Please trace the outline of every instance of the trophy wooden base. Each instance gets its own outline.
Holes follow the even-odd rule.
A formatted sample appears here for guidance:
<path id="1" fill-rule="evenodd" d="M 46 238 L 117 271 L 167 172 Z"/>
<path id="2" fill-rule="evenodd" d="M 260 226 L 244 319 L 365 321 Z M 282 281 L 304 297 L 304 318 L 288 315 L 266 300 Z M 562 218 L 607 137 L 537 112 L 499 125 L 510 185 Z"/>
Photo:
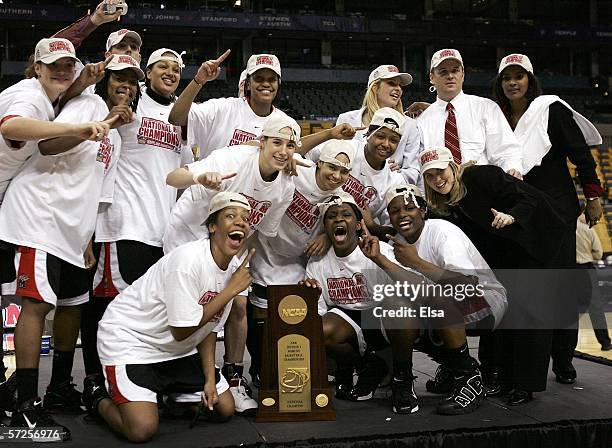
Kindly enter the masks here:
<path id="1" fill-rule="evenodd" d="M 313 408 L 308 412 L 279 412 L 279 404 L 278 390 L 259 390 L 259 397 L 265 397 L 272 398 L 275 402 L 273 405 L 267 406 L 262 403 L 263 398 L 258 401 L 258 409 L 256 417 L 256 422 L 280 422 L 303 421 L 332 421 L 336 420 L 336 413 L 332 405 L 332 399 L 329 388 L 325 389 L 312 389 L 312 402 L 315 403 L 317 396 L 324 395 L 329 398 L 326 406 L 322 407 L 315 405 L 317 409 Z"/>
<path id="2" fill-rule="evenodd" d="M 257 422 L 306 421 L 335 420 L 336 416 L 333 408 L 332 397 L 327 378 L 327 370 L 323 337 L 322 321 L 317 311 L 319 292 L 314 289 L 296 285 L 284 285 L 267 287 L 268 314 L 264 328 L 261 373 L 261 386 L 258 396 Z"/>

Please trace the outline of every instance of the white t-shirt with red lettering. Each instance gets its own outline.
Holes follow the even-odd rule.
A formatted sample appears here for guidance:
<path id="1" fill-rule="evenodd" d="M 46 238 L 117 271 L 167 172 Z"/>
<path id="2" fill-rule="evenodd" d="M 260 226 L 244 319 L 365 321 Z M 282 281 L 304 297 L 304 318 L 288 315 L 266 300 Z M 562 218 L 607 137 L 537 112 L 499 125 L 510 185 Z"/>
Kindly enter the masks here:
<path id="1" fill-rule="evenodd" d="M 263 235 L 276 236 L 282 216 L 291 202 L 294 191 L 293 178 L 284 172 L 279 172 L 273 181 L 267 182 L 261 176 L 259 168 L 259 147 L 241 145 L 236 147 L 219 149 L 205 159 L 187 165 L 190 172 L 198 175 L 207 172 L 217 172 L 223 174 L 238 173 L 235 177 L 223 181 L 220 191 L 229 191 L 243 194 L 248 199 L 251 209 L 249 220 L 252 231 L 257 230 Z M 208 232 L 204 223 L 208 217 L 209 202 L 218 191 L 208 189 L 200 185 L 194 185 L 185 191 L 173 209 L 169 224 L 163 239 L 165 254 L 184 243 L 208 236 Z"/>
<path id="2" fill-rule="evenodd" d="M 98 351 L 102 365 L 150 364 L 184 357 L 195 353 L 197 345 L 211 333 L 222 329 L 231 308 L 233 299 L 210 321 L 182 341 L 177 341 L 172 335 L 170 327 L 193 327 L 199 324 L 203 315 L 203 306 L 224 290 L 233 274 L 240 265 L 237 258 L 233 257 L 227 269 L 223 271 L 212 258 L 209 239 L 202 239 L 182 246 L 159 260 L 145 274 L 122 292 L 111 302 L 98 326 Z"/>
<path id="3" fill-rule="evenodd" d="M 319 188 L 316 182 L 316 166 L 306 167 L 297 166 L 298 175 L 294 177 L 295 191 L 291 203 L 284 213 L 279 226 L 277 236 L 269 237 L 260 233 L 255 240 L 256 256 L 251 260 L 250 271 L 254 282 L 266 286 L 273 284 L 294 284 L 304 279 L 306 264 L 307 260 L 304 254 L 305 245 L 322 232 L 322 221 L 318 205 L 336 193 L 338 189 L 325 191 Z M 265 307 L 265 303 L 257 301 L 256 305 Z"/>
<path id="4" fill-rule="evenodd" d="M 241 145 L 250 140 L 254 140 L 261 135 L 263 126 L 267 119 L 275 114 L 286 115 L 281 110 L 274 108 L 269 116 L 262 117 L 257 115 L 251 108 L 246 98 L 218 98 L 209 100 L 199 104 L 193 104 L 189 112 L 188 121 L 188 141 L 189 147 L 196 145 L 199 149 L 199 158 L 204 159 L 215 150 L 229 146 Z"/>
<path id="5" fill-rule="evenodd" d="M 176 202 L 177 190 L 165 184 L 167 174 L 192 160 L 192 153 L 182 140 L 180 127 L 169 124 L 167 119 L 173 104 L 163 105 L 153 100 L 145 91 L 138 104 L 137 113 L 133 122 L 118 129 L 122 140 L 121 156 L 118 163 L 113 203 L 99 213 L 96 234 L 96 242 L 112 242 L 122 240 L 134 240 L 153 246 L 161 247 L 163 234 L 167 226 L 172 208 Z"/>
<path id="6" fill-rule="evenodd" d="M 103 142 L 85 141 L 66 152 L 56 155 L 42 155 L 39 151 L 31 157 L 11 182 L 0 210 L 0 239 L 19 245 L 41 249 L 76 266 L 84 267 L 83 254 L 95 230 L 98 202 L 111 200 L 116 161 L 119 155 L 120 139 L 117 130 L 112 130 Z M 69 101 L 55 120 L 64 123 L 80 123 L 103 120 L 109 111 L 105 102 L 97 95 L 84 94 Z"/>
<path id="7" fill-rule="evenodd" d="M 52 121 L 55 116 L 53 107 L 40 82 L 35 78 L 22 80 L 4 90 L 0 94 L 0 120 L 4 120 L 11 116 L 17 116 L 47 121 Z M 10 141 L 0 138 L 0 204 L 10 181 L 31 155 L 37 151 L 37 141 L 18 142 Z"/>
<path id="8" fill-rule="evenodd" d="M 389 219 L 385 204 L 384 198 L 385 194 L 390 187 L 394 185 L 405 183 L 404 177 L 398 172 L 391 171 L 387 162 L 380 171 L 372 168 L 365 158 L 365 149 L 362 144 L 356 143 L 358 145 L 354 162 L 347 182 L 343 185 L 342 189 L 353 197 L 360 208 L 369 209 L 373 218 L 377 219 L 381 225 L 389 225 Z"/>
<path id="9" fill-rule="evenodd" d="M 319 301 L 319 314 L 323 315 L 330 307 L 338 307 L 353 310 L 363 310 L 373 308 L 378 303 L 373 298 L 375 285 L 391 284 L 391 278 L 372 261 L 365 256 L 359 247 L 346 257 L 337 256 L 332 246 L 323 257 L 309 260 L 306 270 L 306 278 L 311 278 L 317 280 L 321 286 L 322 292 Z M 399 265 L 394 256 L 392 246 L 380 241 L 380 252 L 390 260 Z"/>

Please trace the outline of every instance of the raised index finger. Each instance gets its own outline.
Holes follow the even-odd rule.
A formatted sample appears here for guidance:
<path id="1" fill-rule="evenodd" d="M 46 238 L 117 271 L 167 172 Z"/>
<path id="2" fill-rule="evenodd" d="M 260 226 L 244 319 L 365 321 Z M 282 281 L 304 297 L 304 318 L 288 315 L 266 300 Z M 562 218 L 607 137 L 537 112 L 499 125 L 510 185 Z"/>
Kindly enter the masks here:
<path id="1" fill-rule="evenodd" d="M 104 68 L 106 68 L 108 64 L 112 61 L 113 57 L 112 53 L 111 55 L 104 60 L 103 63 Z"/>
<path id="2" fill-rule="evenodd" d="M 222 180 L 230 179 L 231 178 L 236 176 L 238 174 L 234 172 L 234 173 L 227 174 L 222 176 L 221 179 Z"/>
<path id="3" fill-rule="evenodd" d="M 232 50 L 228 49 L 220 56 L 214 61 L 218 64 L 219 64 L 223 62 L 229 55 L 232 52 L 230 51 Z"/>
<path id="4" fill-rule="evenodd" d="M 386 234 L 387 239 L 394 242 L 395 244 L 396 245 L 401 246 L 405 245 L 404 242 L 395 236 L 388 234 Z"/>
<path id="5" fill-rule="evenodd" d="M 256 250 L 253 248 L 249 250 L 249 252 L 245 258 L 240 266 L 241 267 L 248 267 L 248 264 L 255 253 Z"/>
<path id="6" fill-rule="evenodd" d="M 367 129 L 367 127 L 366 126 L 363 126 L 359 127 L 354 127 L 355 132 L 356 131 L 359 131 Z"/>
<path id="7" fill-rule="evenodd" d="M 362 230 L 363 232 L 365 237 L 367 237 L 371 236 L 371 235 L 366 225 L 364 220 L 363 219 L 361 220 Z"/>

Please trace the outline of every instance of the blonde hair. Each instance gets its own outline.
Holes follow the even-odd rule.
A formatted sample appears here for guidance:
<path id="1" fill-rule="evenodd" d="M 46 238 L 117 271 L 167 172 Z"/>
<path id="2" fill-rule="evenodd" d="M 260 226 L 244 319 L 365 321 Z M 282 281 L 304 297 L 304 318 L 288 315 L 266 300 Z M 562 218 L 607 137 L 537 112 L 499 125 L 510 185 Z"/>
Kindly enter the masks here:
<path id="1" fill-rule="evenodd" d="M 455 205 L 464 198 L 467 192 L 467 189 L 462 181 L 463 174 L 466 168 L 475 165 L 475 161 L 469 161 L 461 165 L 459 165 L 452 160 L 449 164 L 455 179 L 454 183 L 449 193 L 444 195 L 439 193 L 429 186 L 426 180 L 424 178 L 425 191 L 428 203 L 431 208 L 448 215 L 450 211 L 450 208 Z"/>
<path id="2" fill-rule="evenodd" d="M 377 93 L 380 83 L 384 80 L 379 79 L 374 82 L 368 87 L 364 96 L 362 104 L 362 108 L 365 108 L 365 114 L 368 119 L 368 125 L 371 120 L 374 114 L 380 107 L 377 101 Z M 403 114 L 403 107 L 401 97 L 398 103 L 395 108 L 399 112 Z"/>

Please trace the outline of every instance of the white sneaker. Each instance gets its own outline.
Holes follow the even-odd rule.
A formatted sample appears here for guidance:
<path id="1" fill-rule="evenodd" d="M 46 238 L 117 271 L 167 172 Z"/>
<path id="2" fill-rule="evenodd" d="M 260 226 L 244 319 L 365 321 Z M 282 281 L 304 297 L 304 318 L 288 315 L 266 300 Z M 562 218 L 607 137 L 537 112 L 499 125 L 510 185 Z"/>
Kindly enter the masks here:
<path id="1" fill-rule="evenodd" d="M 249 397 L 241 380 L 236 378 L 230 381 L 230 391 L 234 399 L 235 405 L 235 413 L 242 415 L 254 415 L 257 409 L 258 405 L 256 401 L 253 398 Z"/>

